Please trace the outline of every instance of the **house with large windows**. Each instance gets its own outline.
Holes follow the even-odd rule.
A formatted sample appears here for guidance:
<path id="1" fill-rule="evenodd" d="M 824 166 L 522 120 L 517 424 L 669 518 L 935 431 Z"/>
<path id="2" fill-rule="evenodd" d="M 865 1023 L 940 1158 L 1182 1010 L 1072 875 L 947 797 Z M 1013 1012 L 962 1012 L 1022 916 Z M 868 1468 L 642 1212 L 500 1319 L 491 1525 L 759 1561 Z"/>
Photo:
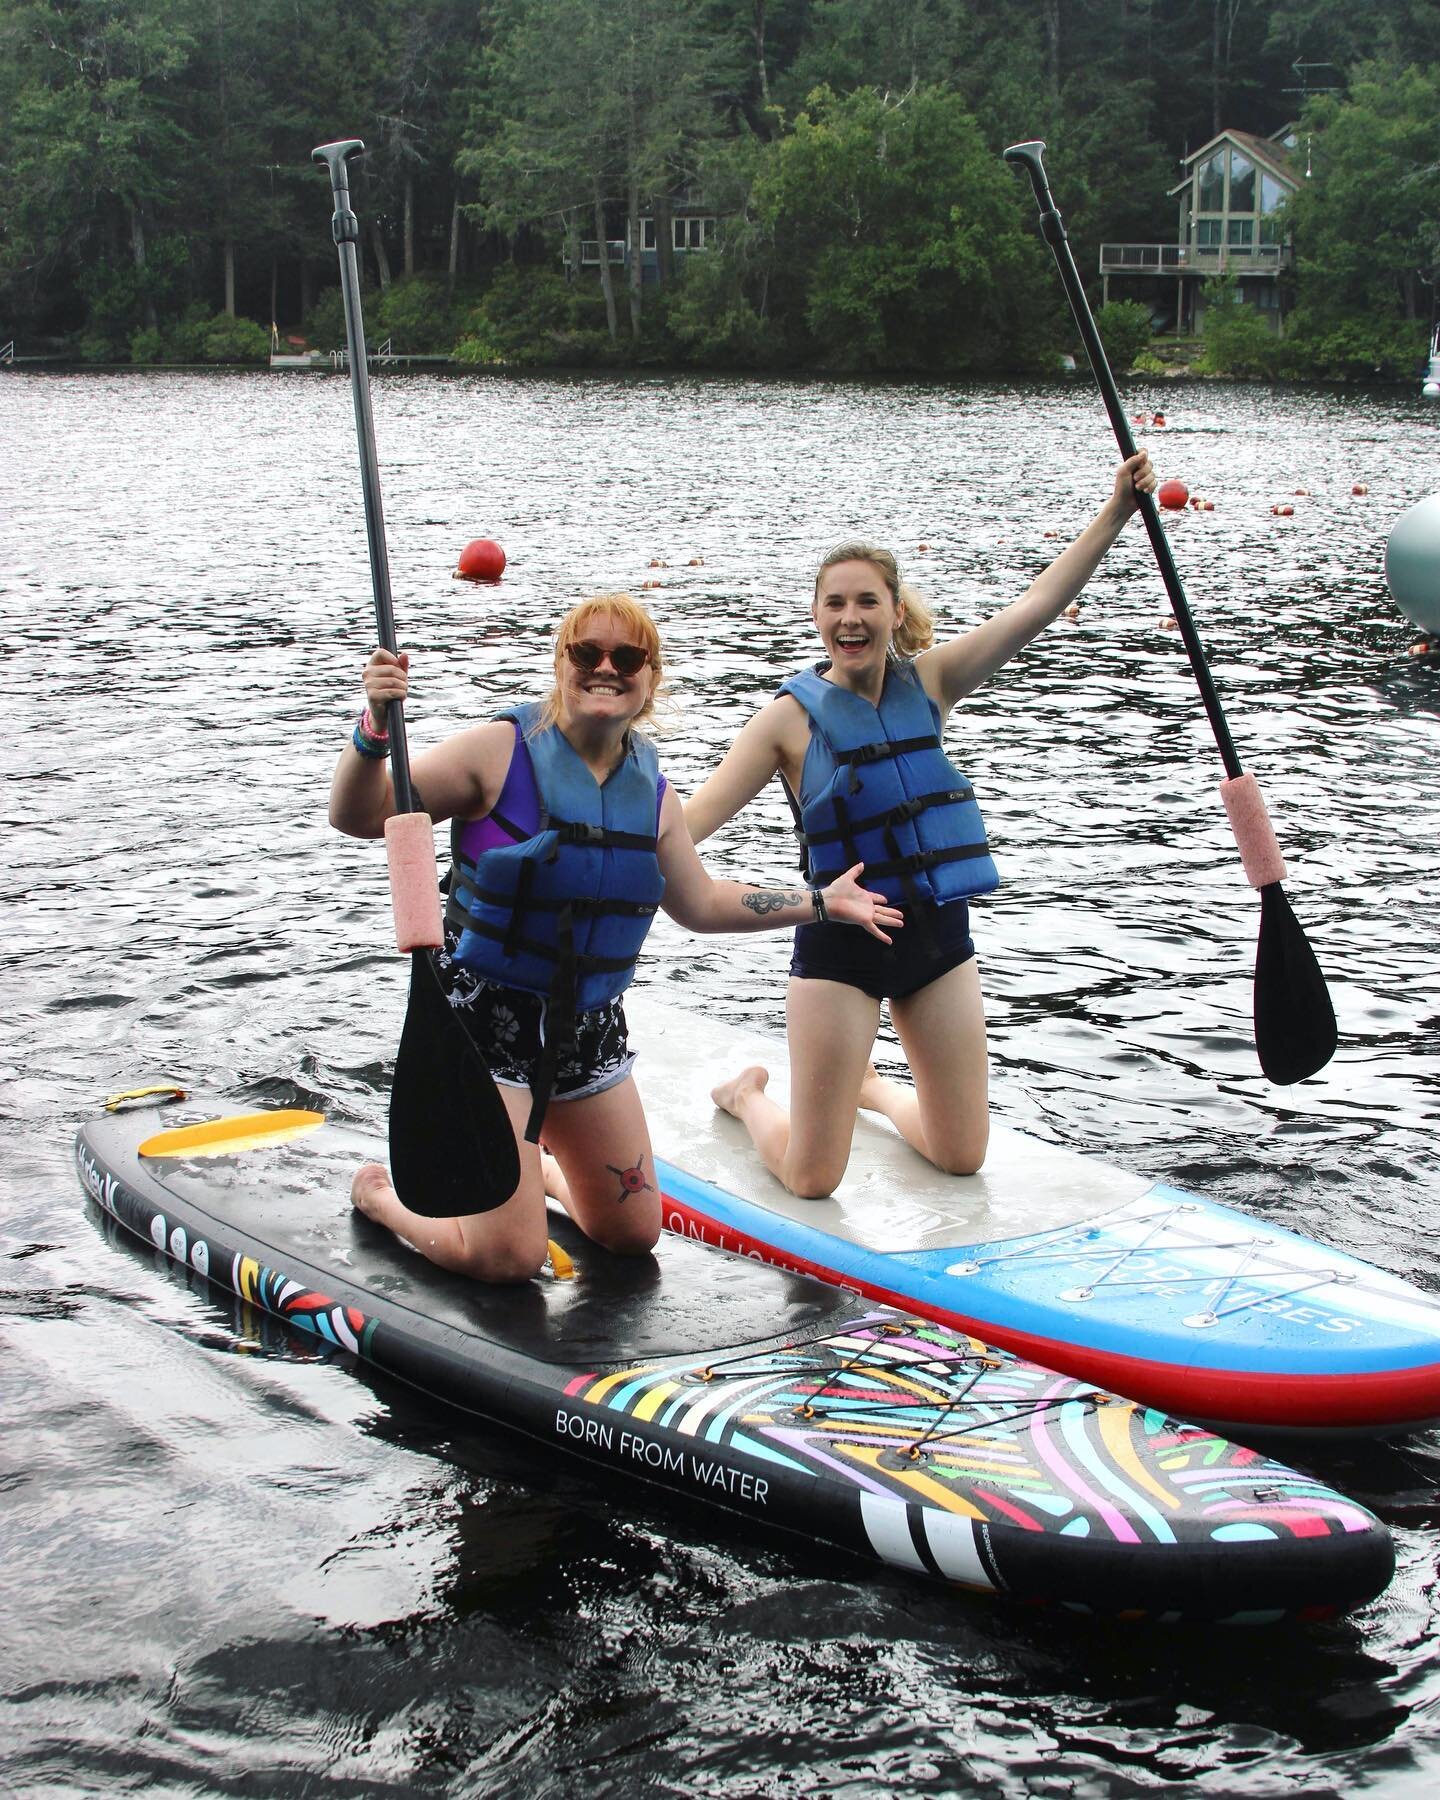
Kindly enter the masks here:
<path id="1" fill-rule="evenodd" d="M 639 251 L 643 282 L 651 283 L 660 279 L 659 232 L 667 232 L 674 267 L 685 256 L 709 249 L 718 223 L 715 215 L 698 189 L 684 189 L 672 197 L 669 215 L 661 219 L 648 212 L 639 217 L 640 239 Z M 610 264 L 627 271 L 634 249 L 628 213 L 621 202 L 606 203 L 607 240 L 605 253 Z M 597 269 L 601 258 L 600 240 L 576 236 L 567 238 L 561 257 L 568 268 Z"/>
<path id="2" fill-rule="evenodd" d="M 1209 277 L 1234 276 L 1234 298 L 1267 316 L 1278 335 L 1282 331 L 1295 257 L 1281 214 L 1284 200 L 1298 190 L 1305 177 L 1295 161 L 1295 133 L 1289 128 L 1269 139 L 1234 129 L 1222 132 L 1184 159 L 1185 176 L 1169 193 L 1179 204 L 1177 240 L 1174 244 L 1102 243 L 1099 262 L 1105 299 L 1135 299 L 1149 305 L 1158 325 L 1179 335 L 1203 334 Z"/>

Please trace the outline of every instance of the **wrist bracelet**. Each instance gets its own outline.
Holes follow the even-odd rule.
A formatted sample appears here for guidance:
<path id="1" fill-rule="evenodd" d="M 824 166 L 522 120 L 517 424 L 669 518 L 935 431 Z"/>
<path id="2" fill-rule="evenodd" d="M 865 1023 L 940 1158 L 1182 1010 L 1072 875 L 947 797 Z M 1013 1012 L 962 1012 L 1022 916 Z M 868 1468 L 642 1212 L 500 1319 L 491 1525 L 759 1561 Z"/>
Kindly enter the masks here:
<path id="1" fill-rule="evenodd" d="M 389 740 L 378 740 L 364 730 L 363 721 L 357 721 L 352 734 L 352 743 L 361 757 L 370 760 L 380 760 L 389 756 Z"/>
<path id="2" fill-rule="evenodd" d="M 388 743 L 389 739 L 388 722 L 386 727 L 382 728 L 377 725 L 367 705 L 360 716 L 359 722 L 362 733 L 377 743 Z"/>
<path id="3" fill-rule="evenodd" d="M 814 915 L 814 922 L 821 924 L 828 922 L 828 916 L 823 896 L 822 890 L 817 886 L 810 889 Z"/>

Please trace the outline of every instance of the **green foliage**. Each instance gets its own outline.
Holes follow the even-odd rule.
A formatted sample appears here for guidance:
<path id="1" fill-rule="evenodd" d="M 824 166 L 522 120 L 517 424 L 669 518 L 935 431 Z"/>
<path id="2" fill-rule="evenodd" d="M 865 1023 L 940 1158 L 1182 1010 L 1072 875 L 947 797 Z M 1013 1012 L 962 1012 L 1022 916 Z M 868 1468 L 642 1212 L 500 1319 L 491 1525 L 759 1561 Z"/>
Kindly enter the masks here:
<path id="1" fill-rule="evenodd" d="M 557 271 L 508 265 L 498 271 L 484 298 L 470 313 L 452 354 L 465 363 L 522 366 L 553 364 L 583 365 L 604 360 L 607 343 L 603 312 L 590 285 L 571 284 Z"/>
<path id="2" fill-rule="evenodd" d="M 681 359 L 696 366 L 762 369 L 775 366 L 784 355 L 784 345 L 771 320 L 761 315 L 744 292 L 738 262 L 719 249 L 687 259 L 668 301 L 667 325 Z"/>
<path id="3" fill-rule="evenodd" d="M 1021 194 L 1009 172 L 982 142 L 974 120 L 955 96 L 937 88 L 919 88 L 895 102 L 864 89 L 843 97 L 819 89 L 788 135 L 769 146 L 756 181 L 755 208 L 773 243 L 770 271 L 788 315 L 791 343 L 804 356 L 836 368 L 968 370 L 1033 363 L 1046 348 L 1030 296 L 1054 291 L 1033 232 L 1022 227 Z"/>
<path id="4" fill-rule="evenodd" d="M 423 354 L 443 354 L 449 350 L 456 336 L 457 323 L 450 295 L 443 280 L 437 277 L 416 276 L 395 282 L 381 294 L 372 314 L 367 312 L 367 337 L 373 336 L 379 341 L 391 337 L 396 353 Z"/>
<path id="5" fill-rule="evenodd" d="M 1131 365 L 1131 372 L 1149 376 L 1164 376 L 1166 366 L 1160 357 L 1148 350 L 1142 350 L 1134 359 Z"/>
<path id="6" fill-rule="evenodd" d="M 1096 324 L 1107 356 L 1113 368 L 1123 372 L 1132 368 L 1151 337 L 1150 309 L 1135 301 L 1112 301 L 1101 307 L 1095 315 Z"/>
<path id="7" fill-rule="evenodd" d="M 421 353 L 464 341 L 467 355 L 510 361 L 651 362 L 948 371 L 1049 368 L 1069 329 L 1023 182 L 998 164 L 998 146 L 1023 134 L 1047 138 L 1054 186 L 1081 268 L 1091 270 L 1099 242 L 1169 239 L 1177 159 L 1225 125 L 1266 134 L 1291 115 L 1295 62 L 1329 59 L 1338 90 L 1311 103 L 1301 129 L 1314 141 L 1314 175 L 1287 211 L 1299 258 L 1295 331 L 1262 343 L 1263 319 L 1217 319 L 1205 366 L 1412 376 L 1411 321 L 1428 317 L 1440 258 L 1440 0 L 1273 0 L 1273 4 L 928 0 L 305 0 L 0 0 L 0 310 L 9 331 L 61 336 L 97 359 L 201 360 L 231 271 L 239 312 L 265 320 L 293 326 L 300 295 L 335 279 L 326 194 L 308 156 L 316 139 L 358 134 L 368 145 L 351 178 L 364 266 L 400 276 L 366 298 L 369 335 Z M 720 227 L 716 245 L 633 293 L 616 267 L 611 321 L 591 268 L 557 298 L 560 243 L 630 232 L 697 187 Z M 490 309 L 450 297 L 451 217 L 460 203 L 459 272 L 550 259 L 501 288 Z M 304 325 L 315 344 L 338 349 L 345 332 L 333 285 Z"/>
<path id="8" fill-rule="evenodd" d="M 315 348 L 326 351 L 345 349 L 347 341 L 343 295 L 339 286 L 326 288 L 314 302 L 304 322 L 304 336 Z M 368 319 L 374 302 L 375 290 L 362 280 L 361 289 L 362 314 Z"/>
<path id="9" fill-rule="evenodd" d="M 1311 314 L 1297 312 L 1285 339 L 1275 346 L 1274 373 L 1293 379 L 1413 380 L 1426 360 L 1428 333 L 1424 322 L 1395 319 L 1355 318 L 1326 322 Z"/>
<path id="10" fill-rule="evenodd" d="M 222 314 L 216 316 L 204 329 L 202 359 L 209 363 L 262 363 L 268 360 L 270 341 L 268 332 L 254 320 Z"/>
<path id="11" fill-rule="evenodd" d="M 1197 367 L 1201 373 L 1246 378 L 1265 378 L 1275 374 L 1278 339 L 1267 319 L 1254 308 L 1241 303 L 1238 282 L 1233 275 L 1213 277 L 1205 283 L 1204 350 Z"/>
<path id="12" fill-rule="evenodd" d="M 183 364 L 197 364 L 205 360 L 206 335 L 213 318 L 211 310 L 202 302 L 193 302 L 165 335 L 165 361 Z"/>
<path id="13" fill-rule="evenodd" d="M 1440 169 L 1435 122 L 1440 113 L 1440 65 L 1423 68 L 1398 62 L 1388 65 L 1368 65 L 1357 72 L 1348 97 L 1325 96 L 1306 113 L 1305 128 L 1313 133 L 1315 176 L 1286 208 L 1296 234 L 1302 297 L 1312 316 L 1333 319 L 1428 314 L 1440 263 Z"/>

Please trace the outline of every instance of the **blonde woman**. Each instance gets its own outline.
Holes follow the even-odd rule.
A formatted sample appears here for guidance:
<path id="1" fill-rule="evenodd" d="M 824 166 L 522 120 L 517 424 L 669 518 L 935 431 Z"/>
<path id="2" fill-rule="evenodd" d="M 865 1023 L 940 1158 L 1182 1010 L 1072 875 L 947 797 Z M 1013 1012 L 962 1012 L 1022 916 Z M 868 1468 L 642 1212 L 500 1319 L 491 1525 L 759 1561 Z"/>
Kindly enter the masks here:
<path id="1" fill-rule="evenodd" d="M 882 1112 L 920 1153 L 946 1172 L 969 1173 L 980 1168 L 988 1143 L 988 1065 L 985 1023 L 967 902 L 998 884 L 971 786 L 943 754 L 941 738 L 948 713 L 1072 604 L 1156 478 L 1142 451 L 1119 468 L 1111 496 L 1088 528 L 1041 573 L 1022 597 L 972 630 L 935 645 L 929 615 L 887 551 L 865 543 L 843 543 L 827 556 L 817 576 L 811 613 L 828 660 L 782 683 L 779 694 L 745 724 L 719 766 L 683 809 L 693 840 L 699 844 L 739 811 L 778 773 L 790 794 L 812 886 L 850 864 L 903 915 L 904 928 L 889 944 L 809 920 L 797 930 L 787 998 L 792 1110 L 788 1115 L 766 1095 L 767 1070 L 751 1065 L 712 1091 L 716 1103 L 744 1123 L 769 1170 L 799 1197 L 832 1192 L 848 1163 L 857 1107 Z M 912 1089 L 881 1079 L 869 1063 L 884 1001 L 915 1081 Z"/>
<path id="2" fill-rule="evenodd" d="M 805 888 L 770 889 L 711 879 L 695 852 L 677 797 L 659 772 L 655 749 L 637 728 L 652 714 L 663 671 L 660 638 L 647 611 L 623 593 L 583 601 L 562 620 L 554 648 L 554 684 L 545 702 L 517 705 L 414 758 L 414 786 L 433 820 L 452 819 L 452 865 L 441 967 L 456 1006 L 500 1090 L 520 1150 L 521 1182 L 508 1202 L 483 1214 L 437 1221 L 405 1208 L 382 1166 L 368 1163 L 354 1177 L 352 1203 L 443 1267 L 493 1282 L 520 1282 L 539 1272 L 546 1255 L 545 1199 L 537 1140 L 542 1134 L 563 1175 L 566 1205 L 594 1241 L 618 1252 L 646 1253 L 658 1238 L 661 1216 L 648 1130 L 633 1079 L 622 997 L 656 907 L 697 932 L 748 931 L 794 924 L 821 914 L 884 939 L 900 913 L 844 871 L 818 895 Z M 379 649 L 363 670 L 367 705 L 334 771 L 330 805 L 331 823 L 353 837 L 378 838 L 395 806 L 386 760 L 388 707 L 407 695 L 409 658 Z"/>

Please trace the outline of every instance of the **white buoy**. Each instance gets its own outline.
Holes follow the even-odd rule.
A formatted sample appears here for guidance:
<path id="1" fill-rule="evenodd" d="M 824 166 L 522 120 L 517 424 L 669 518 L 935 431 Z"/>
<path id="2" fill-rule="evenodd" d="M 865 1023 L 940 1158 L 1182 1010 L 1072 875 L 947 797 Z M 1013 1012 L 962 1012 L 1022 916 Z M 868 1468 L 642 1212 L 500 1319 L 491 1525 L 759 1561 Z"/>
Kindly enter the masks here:
<path id="1" fill-rule="evenodd" d="M 1426 380 L 1422 387 L 1422 396 L 1428 399 L 1440 398 L 1440 382 L 1432 380 Z"/>
<path id="2" fill-rule="evenodd" d="M 1385 577 L 1395 603 L 1411 622 L 1430 635 L 1440 634 L 1440 494 L 1432 495 L 1412 505 L 1396 519 L 1388 535 L 1385 553 Z"/>

